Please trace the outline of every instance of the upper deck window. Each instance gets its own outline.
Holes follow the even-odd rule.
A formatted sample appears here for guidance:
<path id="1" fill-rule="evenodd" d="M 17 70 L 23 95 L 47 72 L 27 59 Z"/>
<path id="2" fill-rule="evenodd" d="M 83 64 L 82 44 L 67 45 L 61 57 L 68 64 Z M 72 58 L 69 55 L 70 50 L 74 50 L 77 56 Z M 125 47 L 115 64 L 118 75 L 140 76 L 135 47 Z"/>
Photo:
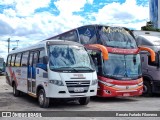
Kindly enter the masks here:
<path id="1" fill-rule="evenodd" d="M 130 32 L 121 27 L 108 27 L 100 26 L 99 28 L 98 26 L 99 37 L 102 44 L 109 47 L 114 47 L 128 49 L 132 49 L 137 48 L 136 42 L 132 35 L 129 33 Z"/>
<path id="2" fill-rule="evenodd" d="M 56 38 L 57 39 L 66 40 L 71 41 L 78 42 L 78 39 L 77 34 L 75 30 L 71 31 L 70 31 L 63 34 Z"/>
<path id="3" fill-rule="evenodd" d="M 93 44 L 97 43 L 97 40 L 95 28 L 94 26 L 88 26 L 86 27 L 82 27 L 78 29 L 80 41 L 81 44 Z"/>

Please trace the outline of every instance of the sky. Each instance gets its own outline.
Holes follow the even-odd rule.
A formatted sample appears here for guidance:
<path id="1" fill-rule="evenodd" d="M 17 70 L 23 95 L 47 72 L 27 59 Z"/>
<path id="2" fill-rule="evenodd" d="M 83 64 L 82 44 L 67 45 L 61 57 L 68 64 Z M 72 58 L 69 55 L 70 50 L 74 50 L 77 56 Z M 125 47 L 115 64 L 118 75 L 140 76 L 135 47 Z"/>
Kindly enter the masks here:
<path id="1" fill-rule="evenodd" d="M 140 30 L 141 26 L 146 25 L 146 21 L 149 21 L 149 0 L 0 0 L 0 55 L 6 59 L 8 52 L 8 44 L 7 40 L 9 37 L 11 41 L 10 46 L 10 51 L 15 47 L 21 47 L 28 46 L 37 42 L 69 30 L 83 25 L 94 24 L 102 24 L 116 26 L 123 26 L 131 29 Z"/>

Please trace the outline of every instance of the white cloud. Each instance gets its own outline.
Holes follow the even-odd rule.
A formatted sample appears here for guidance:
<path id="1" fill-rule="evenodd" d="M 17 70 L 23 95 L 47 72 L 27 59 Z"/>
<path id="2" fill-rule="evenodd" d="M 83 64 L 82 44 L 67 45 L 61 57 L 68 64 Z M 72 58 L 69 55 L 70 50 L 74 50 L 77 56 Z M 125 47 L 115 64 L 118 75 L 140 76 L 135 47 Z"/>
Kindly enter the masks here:
<path id="1" fill-rule="evenodd" d="M 3 12 L 3 14 L 9 17 L 16 17 L 16 13 L 17 15 L 16 11 L 10 8 L 9 9 L 5 9 Z"/>
<path id="2" fill-rule="evenodd" d="M 93 2 L 93 0 L 59 0 L 53 3 L 55 4 L 55 5 L 60 12 L 60 14 L 64 14 L 62 15 L 67 16 L 68 14 L 72 14 L 74 12 L 82 11 L 83 8 L 85 4 L 92 4 Z"/>
<path id="3" fill-rule="evenodd" d="M 15 8 L 15 10 L 11 9 L 13 10 L 10 9 L 10 11 L 6 10 L 8 11 L 5 10 L 4 14 L 6 12 L 9 12 L 11 16 L 11 13 L 15 14 L 15 12 L 17 16 L 29 16 L 34 14 L 32 13 L 34 13 L 36 9 L 45 7 L 49 7 L 50 1 L 51 0 L 2 0 L 1 2 L 0 0 L 0 5 L 12 5 L 13 8 Z"/>
<path id="4" fill-rule="evenodd" d="M 15 0 L 1 0 L 0 3 L 0 5 L 8 5 L 13 4 Z"/>
<path id="5" fill-rule="evenodd" d="M 33 14 L 34 12 L 37 8 L 48 7 L 50 2 L 50 0 L 20 0 L 22 1 L 18 0 L 17 0 L 16 9 L 18 15 L 23 16 L 27 16 Z"/>
<path id="6" fill-rule="evenodd" d="M 36 9 L 44 7 L 48 7 L 51 1 L 49 0 L 0 0 L 0 5 L 14 5 L 10 8 L 5 8 L 0 15 L 0 21 L 1 29 L 0 27 L 1 35 L 1 39 L 5 40 L 6 39 L 11 38 L 11 40 L 20 40 L 19 45 L 20 47 L 32 44 L 37 41 L 45 39 L 52 36 L 71 29 L 85 24 L 89 24 L 93 23 L 97 24 L 118 25 L 127 27 L 140 29 L 141 26 L 145 25 L 146 21 L 145 21 L 149 16 L 149 7 L 139 6 L 136 4 L 136 0 L 126 0 L 126 2 L 122 4 L 116 2 L 109 4 L 103 3 L 107 5 L 95 12 L 85 13 L 86 16 L 82 16 L 73 14 L 75 12 L 83 12 L 85 4 L 94 5 L 92 0 L 58 0 L 54 3 L 59 11 L 59 15 L 54 15 L 48 11 L 45 12 L 35 13 Z M 7 52 L 7 44 L 6 42 L 3 49 Z"/>
<path id="7" fill-rule="evenodd" d="M 138 22 L 139 21 L 143 21 L 145 23 L 146 21 L 149 17 L 149 8 L 147 7 L 142 6 L 138 6 L 136 3 L 136 0 L 126 0 L 126 2 L 122 4 L 115 2 L 114 2 L 110 4 L 105 5 L 102 9 L 99 9 L 98 13 L 93 13 L 92 16 L 94 16 L 96 18 L 96 22 L 98 23 L 109 24 L 121 24 L 130 23 L 130 24 L 136 21 L 139 23 L 139 24 L 143 22 Z M 134 28 L 140 29 L 140 26 L 137 25 L 137 22 L 136 25 L 135 24 Z M 130 27 L 129 25 L 128 27 Z M 141 25 L 142 27 L 142 24 Z"/>
<path id="8" fill-rule="evenodd" d="M 67 14 L 65 15 L 72 14 L 74 12 L 80 11 L 81 9 L 82 8 L 83 8 L 86 3 L 86 0 L 78 0 L 80 1 L 74 0 L 59 0 L 55 2 L 54 3 L 59 11 L 61 12 L 59 13 L 64 15 Z"/>

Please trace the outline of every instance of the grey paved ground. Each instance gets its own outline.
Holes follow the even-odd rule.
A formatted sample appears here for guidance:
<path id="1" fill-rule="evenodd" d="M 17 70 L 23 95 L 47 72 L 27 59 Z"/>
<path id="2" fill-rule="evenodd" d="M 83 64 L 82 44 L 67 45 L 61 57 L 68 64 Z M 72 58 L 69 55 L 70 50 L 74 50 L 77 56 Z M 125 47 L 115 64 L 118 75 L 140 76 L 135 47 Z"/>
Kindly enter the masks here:
<path id="1" fill-rule="evenodd" d="M 23 95 L 22 97 L 13 97 L 12 92 L 12 87 L 11 87 L 5 83 L 5 81 L 4 76 L 0 76 L 0 111 L 54 111 L 72 111 L 70 112 L 79 111 L 160 111 L 160 95 L 156 95 L 152 97 L 136 97 L 116 98 L 98 98 L 96 97 L 91 99 L 90 103 L 86 106 L 82 106 L 78 104 L 79 103 L 75 101 L 69 102 L 60 101 L 58 102 L 52 102 L 49 108 L 45 109 L 41 108 L 39 108 L 37 101 L 37 100 L 27 95 Z M 77 117 L 70 118 L 66 117 L 57 117 L 53 119 L 62 120 L 68 120 L 72 119 L 77 120 L 81 119 L 82 120 L 95 120 L 99 119 L 103 120 L 108 119 L 106 120 L 110 120 L 114 117 L 105 117 L 107 118 L 100 117 L 94 118 L 96 117 L 81 117 L 83 118 Z M 135 117 L 122 117 L 124 118 L 119 117 L 115 117 L 114 119 L 117 120 L 127 120 L 132 119 L 136 120 L 143 119 L 148 120 L 153 119 L 151 120 L 156 120 L 159 118 L 147 117 L 144 118 L 140 117 L 141 118 Z M 35 119 L 40 119 L 38 118 L 23 118 L 24 119 L 30 119 L 34 120 Z M 52 119 L 51 117 L 47 118 L 42 118 L 45 120 Z M 0 118 L 1 119 L 5 120 L 9 120 L 9 118 Z M 18 120 L 22 118 L 20 118 L 11 118 Z M 98 112 L 94 113 L 98 115 Z M 88 114 L 90 113 L 85 112 Z"/>

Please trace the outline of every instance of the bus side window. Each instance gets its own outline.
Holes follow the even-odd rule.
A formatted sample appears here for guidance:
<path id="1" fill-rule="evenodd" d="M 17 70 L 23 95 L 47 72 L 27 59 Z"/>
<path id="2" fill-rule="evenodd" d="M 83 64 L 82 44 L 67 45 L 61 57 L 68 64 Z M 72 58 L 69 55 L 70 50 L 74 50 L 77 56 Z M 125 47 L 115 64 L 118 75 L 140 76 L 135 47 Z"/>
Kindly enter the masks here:
<path id="1" fill-rule="evenodd" d="M 33 67 L 35 67 L 38 62 L 38 52 L 36 51 L 34 52 L 33 63 Z"/>
<path id="2" fill-rule="evenodd" d="M 80 41 L 81 44 L 96 44 L 97 43 L 97 39 L 95 27 L 93 26 L 90 26 L 86 27 L 82 27 L 78 29 Z"/>
<path id="3" fill-rule="evenodd" d="M 43 64 L 47 62 L 44 61 L 44 57 L 47 56 L 45 54 L 45 50 L 43 48 L 41 51 L 40 49 L 39 58 L 39 62 L 37 62 Z"/>
<path id="4" fill-rule="evenodd" d="M 20 63 L 21 55 L 23 53 L 18 53 L 16 56 L 15 61 L 15 65 L 16 67 L 20 67 Z"/>
<path id="5" fill-rule="evenodd" d="M 36 67 L 40 68 L 46 71 L 47 71 L 47 58 L 44 56 L 46 56 L 45 51 L 45 49 L 41 49 L 39 53 L 39 60 Z"/>
<path id="6" fill-rule="evenodd" d="M 70 31 L 61 35 L 60 38 L 60 39 L 64 40 L 75 41 L 73 42 L 78 42 L 77 32 L 74 30 L 72 31 Z"/>
<path id="7" fill-rule="evenodd" d="M 101 72 L 101 68 L 102 70 L 101 65 L 102 64 L 101 61 L 100 54 L 96 53 L 97 54 L 91 54 L 91 56 L 96 68 L 96 71 L 99 75 Z"/>
<path id="8" fill-rule="evenodd" d="M 149 46 L 152 45 L 148 39 L 147 41 L 147 39 L 140 36 L 139 35 L 136 39 L 136 41 L 138 45 L 138 46 L 145 45 Z"/>
<path id="9" fill-rule="evenodd" d="M 92 59 L 95 65 L 96 71 L 97 73 L 98 71 L 98 62 L 97 57 L 92 57 Z"/>
<path id="10" fill-rule="evenodd" d="M 24 52 L 22 55 L 22 59 L 21 66 L 27 66 L 28 60 L 28 58 L 29 52 Z"/>
<path id="11" fill-rule="evenodd" d="M 10 65 L 11 59 L 11 55 L 8 56 L 8 57 L 6 66 L 10 66 L 11 64 Z"/>
<path id="12" fill-rule="evenodd" d="M 14 64 L 15 58 L 15 54 L 13 54 L 12 57 L 11 62 L 11 66 L 12 66 L 16 65 Z"/>

